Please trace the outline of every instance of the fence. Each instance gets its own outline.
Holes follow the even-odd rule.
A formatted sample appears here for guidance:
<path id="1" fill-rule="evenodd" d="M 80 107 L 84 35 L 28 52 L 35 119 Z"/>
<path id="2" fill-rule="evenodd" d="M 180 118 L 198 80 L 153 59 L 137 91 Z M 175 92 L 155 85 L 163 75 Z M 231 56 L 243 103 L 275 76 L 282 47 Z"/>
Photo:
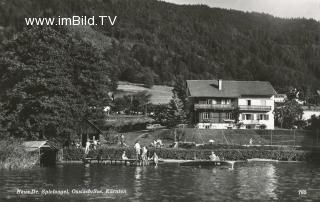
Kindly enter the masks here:
<path id="1" fill-rule="evenodd" d="M 252 145 L 288 145 L 292 146 L 313 147 L 320 147 L 320 135 L 319 131 L 297 130 L 287 130 L 283 129 L 273 130 L 205 130 L 189 128 L 185 128 L 185 140 L 194 142 L 199 143 L 207 143 L 210 139 L 214 140 L 216 144 L 241 145 L 250 145 L 250 139 L 252 139 Z"/>

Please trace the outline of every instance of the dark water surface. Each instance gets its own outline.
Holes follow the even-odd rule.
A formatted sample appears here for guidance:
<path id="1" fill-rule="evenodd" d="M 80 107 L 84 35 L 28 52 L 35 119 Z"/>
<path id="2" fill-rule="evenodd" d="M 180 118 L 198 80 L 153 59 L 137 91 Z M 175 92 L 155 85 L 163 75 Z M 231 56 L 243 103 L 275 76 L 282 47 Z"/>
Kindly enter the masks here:
<path id="1" fill-rule="evenodd" d="M 14 171 L 0 171 L 0 201 L 106 201 L 110 200 L 121 201 L 246 201 L 272 201 L 276 200 L 283 201 L 320 201 L 320 164 L 290 163 L 269 163 L 257 162 L 255 163 L 242 163 L 236 164 L 234 170 L 226 168 L 206 168 L 180 167 L 176 164 L 164 164 L 160 165 L 156 168 L 151 166 L 147 167 L 142 167 L 107 165 L 100 165 L 66 164 L 48 168 L 38 168 L 30 170 Z M 72 190 L 99 190 L 104 193 L 94 193 L 88 194 L 72 193 Z M 50 194 L 46 195 L 42 194 L 42 190 L 46 191 L 50 190 L 63 191 L 67 190 L 70 194 Z M 18 189 L 31 191 L 33 189 L 38 191 L 38 194 L 17 194 Z"/>

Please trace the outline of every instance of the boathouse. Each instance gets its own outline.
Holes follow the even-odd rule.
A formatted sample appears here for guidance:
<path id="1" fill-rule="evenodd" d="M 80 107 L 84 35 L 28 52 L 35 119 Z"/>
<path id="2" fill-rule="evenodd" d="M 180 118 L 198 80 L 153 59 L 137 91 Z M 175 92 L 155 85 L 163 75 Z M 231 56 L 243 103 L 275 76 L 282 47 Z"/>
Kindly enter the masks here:
<path id="1" fill-rule="evenodd" d="M 57 156 L 58 148 L 48 141 L 46 140 L 42 141 L 27 141 L 23 143 L 23 145 L 26 151 L 29 152 L 38 152 L 39 158 L 39 165 L 42 166 L 46 166 L 55 165 Z"/>

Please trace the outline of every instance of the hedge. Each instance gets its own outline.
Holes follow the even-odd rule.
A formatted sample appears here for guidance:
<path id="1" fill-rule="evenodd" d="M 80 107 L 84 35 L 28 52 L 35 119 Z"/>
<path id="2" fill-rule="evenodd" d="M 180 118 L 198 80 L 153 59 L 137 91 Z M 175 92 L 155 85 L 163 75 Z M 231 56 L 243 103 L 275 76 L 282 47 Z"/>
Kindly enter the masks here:
<path id="1" fill-rule="evenodd" d="M 160 158 L 169 159 L 209 159 L 209 154 L 210 156 L 212 150 L 221 158 L 228 160 L 244 160 L 254 158 L 259 158 L 272 159 L 286 161 L 320 161 L 320 152 L 318 151 L 285 150 L 281 149 L 277 150 L 253 149 L 215 149 L 211 150 L 207 149 L 200 150 L 196 149 L 168 149 L 170 148 L 160 149 L 150 148 L 149 151 L 151 156 L 155 151 Z M 121 158 L 123 151 L 126 151 L 126 155 L 130 158 L 135 158 L 135 152 L 133 148 L 100 148 L 102 149 L 93 150 L 89 152 L 88 157 L 95 158 L 99 155 L 103 158 L 111 158 L 116 159 Z M 64 149 L 64 161 L 81 160 L 84 155 L 84 149 Z"/>

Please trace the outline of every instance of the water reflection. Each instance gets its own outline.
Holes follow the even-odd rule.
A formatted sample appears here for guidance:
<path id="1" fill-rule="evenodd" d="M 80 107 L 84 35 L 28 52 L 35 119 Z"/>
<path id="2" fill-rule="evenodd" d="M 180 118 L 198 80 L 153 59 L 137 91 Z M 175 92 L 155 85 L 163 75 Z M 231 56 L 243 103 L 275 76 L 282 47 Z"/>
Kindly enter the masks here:
<path id="1" fill-rule="evenodd" d="M 134 198 L 136 202 L 136 200 L 138 201 L 142 194 L 142 184 L 141 180 L 142 174 L 142 167 L 138 166 L 136 166 L 134 176 L 134 187 L 133 185 L 134 189 Z"/>
<path id="2" fill-rule="evenodd" d="M 83 181 L 86 186 L 90 185 L 91 181 L 90 172 L 90 164 L 85 164 L 84 171 L 84 176 Z"/>
<path id="3" fill-rule="evenodd" d="M 238 176 L 239 190 L 238 197 L 245 199 L 261 199 L 261 197 L 267 199 L 271 199 L 275 200 L 278 199 L 277 195 L 275 192 L 277 188 L 277 179 L 275 165 L 267 163 L 269 164 L 262 163 L 262 164 L 249 167 L 241 168 L 238 172 Z"/>
<path id="4" fill-rule="evenodd" d="M 156 168 L 149 166 L 140 166 L 90 165 L 87 167 L 81 164 L 68 164 L 54 168 L 43 168 L 19 171 L 8 171 L 0 170 L 0 201 L 33 201 L 37 200 L 44 201 L 85 201 L 90 200 L 99 201 L 103 201 L 107 198 L 112 198 L 121 201 L 156 201 L 160 200 L 165 201 L 241 201 L 245 200 L 256 201 L 284 200 L 289 201 L 296 200 L 300 201 L 315 200 L 317 196 L 309 194 L 303 198 L 299 198 L 298 189 L 311 188 L 318 189 L 320 186 L 319 178 L 320 174 L 320 165 L 311 166 L 307 164 L 271 163 L 260 163 L 245 163 L 237 165 L 233 170 L 218 168 L 204 168 L 184 167 L 176 165 L 160 165 Z M 76 188 L 80 189 L 84 188 L 99 189 L 123 189 L 127 190 L 127 195 L 122 195 L 116 194 L 112 195 L 108 194 L 95 195 L 45 196 L 20 196 L 15 193 L 18 188 L 23 189 L 53 189 Z"/>

